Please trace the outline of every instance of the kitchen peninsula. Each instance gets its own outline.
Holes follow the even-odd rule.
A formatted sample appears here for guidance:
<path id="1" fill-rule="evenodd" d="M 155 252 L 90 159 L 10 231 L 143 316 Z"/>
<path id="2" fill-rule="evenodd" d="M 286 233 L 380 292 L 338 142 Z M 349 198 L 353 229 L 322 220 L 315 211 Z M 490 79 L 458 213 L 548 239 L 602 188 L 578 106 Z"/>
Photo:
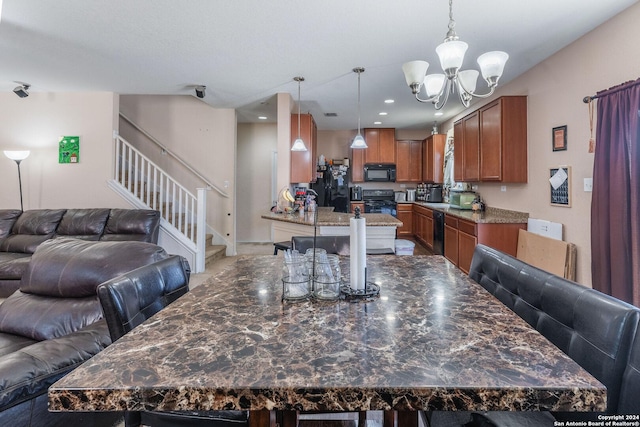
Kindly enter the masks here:
<path id="1" fill-rule="evenodd" d="M 272 220 L 272 228 L 274 241 L 285 241 L 290 240 L 292 236 L 314 236 L 314 214 L 310 212 L 303 215 L 298 214 L 270 213 L 260 216 L 264 219 Z M 401 221 L 389 214 L 361 214 L 366 219 L 367 229 L 367 250 L 376 250 L 391 249 L 395 248 L 396 228 L 404 225 Z M 319 209 L 317 217 L 317 235 L 323 236 L 350 235 L 349 220 L 355 216 L 351 213 L 335 212 L 323 209 Z"/>

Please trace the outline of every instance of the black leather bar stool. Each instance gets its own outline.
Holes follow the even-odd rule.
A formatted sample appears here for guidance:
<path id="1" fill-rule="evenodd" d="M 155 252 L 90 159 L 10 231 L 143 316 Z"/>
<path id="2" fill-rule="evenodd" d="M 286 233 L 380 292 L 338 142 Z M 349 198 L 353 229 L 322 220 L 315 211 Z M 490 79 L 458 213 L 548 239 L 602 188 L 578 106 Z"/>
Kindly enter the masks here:
<path id="1" fill-rule="evenodd" d="M 278 251 L 280 250 L 285 251 L 291 249 L 291 242 L 289 241 L 285 241 L 281 242 L 275 242 L 274 245 L 274 251 L 273 255 L 277 255 Z"/>

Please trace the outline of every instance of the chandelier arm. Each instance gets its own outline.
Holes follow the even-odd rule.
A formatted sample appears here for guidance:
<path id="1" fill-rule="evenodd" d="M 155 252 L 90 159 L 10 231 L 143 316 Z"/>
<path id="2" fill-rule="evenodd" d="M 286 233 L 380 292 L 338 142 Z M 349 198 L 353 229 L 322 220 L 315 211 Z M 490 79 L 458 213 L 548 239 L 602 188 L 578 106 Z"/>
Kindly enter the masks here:
<path id="1" fill-rule="evenodd" d="M 423 103 L 435 103 L 437 102 L 439 97 L 440 97 L 440 94 L 435 95 L 432 97 L 427 99 L 423 99 L 419 97 L 419 93 L 416 93 L 415 96 L 416 100 Z"/>
<path id="2" fill-rule="evenodd" d="M 485 94 L 481 94 L 473 93 L 472 96 L 475 97 L 482 98 L 486 98 L 490 96 L 494 93 L 497 86 L 493 86 L 491 87 L 489 92 Z"/>
<path id="3" fill-rule="evenodd" d="M 441 103 L 439 100 L 436 100 L 436 102 L 434 102 L 434 106 L 436 110 L 438 110 L 442 109 L 447 102 L 452 88 L 452 80 L 448 79 L 447 78 L 439 95 L 438 94 L 438 98 L 440 98 L 440 96 L 444 94 L 444 98 Z"/>

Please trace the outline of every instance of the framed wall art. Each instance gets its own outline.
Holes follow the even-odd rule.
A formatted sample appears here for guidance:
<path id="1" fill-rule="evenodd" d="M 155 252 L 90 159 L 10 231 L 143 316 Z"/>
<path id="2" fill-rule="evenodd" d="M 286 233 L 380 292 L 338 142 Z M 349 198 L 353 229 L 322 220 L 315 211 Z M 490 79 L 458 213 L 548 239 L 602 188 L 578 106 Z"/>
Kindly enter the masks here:
<path id="1" fill-rule="evenodd" d="M 552 145 L 553 151 L 560 151 L 567 150 L 567 126 L 566 125 L 562 126 L 556 127 L 552 129 Z"/>
<path id="2" fill-rule="evenodd" d="M 60 137 L 59 144 L 59 163 L 79 163 L 80 158 L 79 157 L 80 152 L 79 151 L 79 136 L 64 136 Z"/>
<path id="3" fill-rule="evenodd" d="M 559 167 L 550 168 L 549 180 L 550 184 L 550 203 L 552 206 L 571 207 L 571 166 L 557 166 Z"/>

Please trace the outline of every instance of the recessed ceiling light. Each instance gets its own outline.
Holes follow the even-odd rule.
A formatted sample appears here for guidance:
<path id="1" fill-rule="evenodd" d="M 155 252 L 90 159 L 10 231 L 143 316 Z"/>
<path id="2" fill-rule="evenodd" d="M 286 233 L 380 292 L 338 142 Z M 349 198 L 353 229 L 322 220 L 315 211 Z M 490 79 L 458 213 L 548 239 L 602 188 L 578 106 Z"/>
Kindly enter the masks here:
<path id="1" fill-rule="evenodd" d="M 435 116 L 442 116 L 443 114 L 443 112 L 439 112 L 441 111 L 437 112 L 436 111 Z"/>
<path id="2" fill-rule="evenodd" d="M 374 124 L 375 125 L 379 125 L 383 123 L 379 121 L 375 121 Z"/>
<path id="3" fill-rule="evenodd" d="M 388 99 L 384 101 L 384 103 L 389 104 L 391 104 L 395 102 L 393 99 Z"/>
<path id="4" fill-rule="evenodd" d="M 259 116 L 258 119 L 261 120 L 267 120 L 267 117 L 265 116 Z"/>
<path id="5" fill-rule="evenodd" d="M 379 115 L 384 116 L 388 115 L 387 114 L 387 112 L 380 112 Z"/>

